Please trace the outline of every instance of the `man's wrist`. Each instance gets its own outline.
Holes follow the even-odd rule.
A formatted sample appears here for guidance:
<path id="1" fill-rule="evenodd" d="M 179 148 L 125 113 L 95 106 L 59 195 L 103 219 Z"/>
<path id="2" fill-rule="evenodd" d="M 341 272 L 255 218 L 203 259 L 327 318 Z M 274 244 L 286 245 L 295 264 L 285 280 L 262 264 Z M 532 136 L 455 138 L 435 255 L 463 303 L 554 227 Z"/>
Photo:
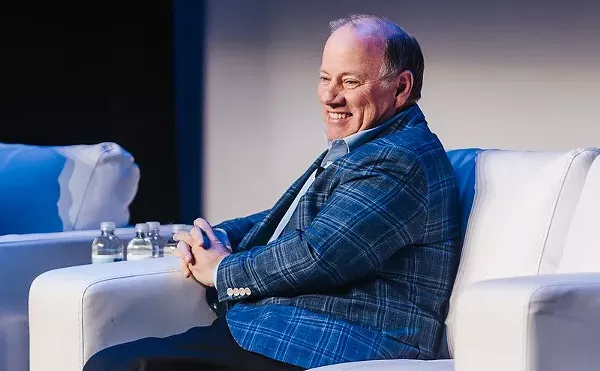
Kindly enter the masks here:
<path id="1" fill-rule="evenodd" d="M 217 289 L 217 285 L 218 269 L 221 263 L 228 255 L 224 256 L 217 262 L 217 263 L 213 271 L 213 284 L 215 289 Z"/>

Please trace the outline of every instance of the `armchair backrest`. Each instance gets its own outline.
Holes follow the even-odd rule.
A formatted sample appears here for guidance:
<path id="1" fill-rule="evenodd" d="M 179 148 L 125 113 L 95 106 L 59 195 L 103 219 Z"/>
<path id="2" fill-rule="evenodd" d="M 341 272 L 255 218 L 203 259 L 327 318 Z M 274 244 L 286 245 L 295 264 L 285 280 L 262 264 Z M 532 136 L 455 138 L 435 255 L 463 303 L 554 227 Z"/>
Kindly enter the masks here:
<path id="1" fill-rule="evenodd" d="M 568 233 L 560 261 L 558 266 L 557 273 L 567 273 L 600 272 L 600 156 L 593 163 L 589 171 L 578 202 Z"/>
<path id="2" fill-rule="evenodd" d="M 475 168 L 476 158 L 483 149 L 473 148 L 468 149 L 459 149 L 448 151 L 447 155 L 453 167 L 456 179 L 458 193 L 459 207 L 461 226 L 461 240 L 465 237 L 469 215 L 472 207 L 475 191 Z"/>
<path id="3" fill-rule="evenodd" d="M 453 339 L 453 306 L 464 287 L 474 282 L 488 279 L 548 273 L 555 273 L 558 269 L 571 221 L 590 168 L 599 151 L 595 149 L 578 149 L 564 152 L 533 152 L 490 150 L 479 151 L 474 158 L 474 192 L 463 245 L 460 263 L 451 298 L 447 323 L 449 351 L 452 355 Z M 458 184 L 470 184 L 462 178 L 472 174 L 457 171 L 456 163 L 449 155 L 454 165 Z M 460 196 L 461 209 L 468 210 L 469 192 L 463 192 Z"/>

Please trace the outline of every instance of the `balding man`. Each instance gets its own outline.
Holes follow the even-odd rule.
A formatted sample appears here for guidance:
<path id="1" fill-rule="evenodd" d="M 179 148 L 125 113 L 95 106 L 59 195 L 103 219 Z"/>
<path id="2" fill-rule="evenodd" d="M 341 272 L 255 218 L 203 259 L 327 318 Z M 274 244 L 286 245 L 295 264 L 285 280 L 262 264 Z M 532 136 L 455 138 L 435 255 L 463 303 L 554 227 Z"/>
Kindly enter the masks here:
<path id="1" fill-rule="evenodd" d="M 211 326 L 194 328 L 185 333 L 162 339 L 150 338 L 116 346 L 100 352 L 90 359 L 83 370 L 296 370 L 349 361 L 398 358 L 431 359 L 438 353 L 449 296 L 458 262 L 459 222 L 454 174 L 441 143 L 429 129 L 417 102 L 421 95 L 424 64 L 419 43 L 397 25 L 381 17 L 358 15 L 331 22 L 332 32 L 324 47 L 318 90 L 329 147 L 290 188 L 272 208 L 257 214 L 224 222 L 212 228 L 204 219 L 197 219 L 191 233 L 180 233 L 177 253 L 185 277 L 193 275 L 200 283 L 216 291 L 216 297 L 225 310 Z"/>

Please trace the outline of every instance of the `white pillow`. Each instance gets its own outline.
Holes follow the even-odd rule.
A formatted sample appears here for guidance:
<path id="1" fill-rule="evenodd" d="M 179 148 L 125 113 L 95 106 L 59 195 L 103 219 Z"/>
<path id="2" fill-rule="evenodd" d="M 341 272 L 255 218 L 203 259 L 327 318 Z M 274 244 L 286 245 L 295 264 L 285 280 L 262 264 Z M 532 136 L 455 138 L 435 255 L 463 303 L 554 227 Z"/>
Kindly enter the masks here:
<path id="1" fill-rule="evenodd" d="M 80 145 L 64 147 L 56 147 L 57 152 L 62 154 L 67 160 L 59 181 L 60 187 L 59 214 L 63 223 L 63 231 L 72 230 L 97 229 L 101 221 L 113 221 L 118 226 L 126 226 L 130 218 L 129 207 L 137 192 L 140 173 L 132 155 L 115 143 L 102 143 L 97 145 Z"/>
<path id="2" fill-rule="evenodd" d="M 140 173 L 132 155 L 115 143 L 102 143 L 95 145 L 79 145 L 60 147 L 47 147 L 0 143 L 0 209 L 0 235 L 23 233 L 42 233 L 89 229 L 97 229 L 101 221 L 114 221 L 118 227 L 126 225 L 129 220 L 129 206 L 137 191 Z"/>

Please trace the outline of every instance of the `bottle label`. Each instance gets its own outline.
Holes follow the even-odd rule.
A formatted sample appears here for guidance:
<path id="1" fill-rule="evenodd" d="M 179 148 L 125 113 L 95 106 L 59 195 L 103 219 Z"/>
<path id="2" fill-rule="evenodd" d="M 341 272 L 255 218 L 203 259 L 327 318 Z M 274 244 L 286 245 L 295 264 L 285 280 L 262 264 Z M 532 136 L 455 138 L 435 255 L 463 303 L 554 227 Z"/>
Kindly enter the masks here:
<path id="1" fill-rule="evenodd" d="M 117 261 L 114 256 L 108 255 L 93 255 L 92 258 L 92 264 L 103 263 L 105 263 Z"/>
<path id="2" fill-rule="evenodd" d="M 151 259 L 154 257 L 151 255 L 128 255 L 127 258 L 128 261 L 135 261 L 140 260 Z"/>

